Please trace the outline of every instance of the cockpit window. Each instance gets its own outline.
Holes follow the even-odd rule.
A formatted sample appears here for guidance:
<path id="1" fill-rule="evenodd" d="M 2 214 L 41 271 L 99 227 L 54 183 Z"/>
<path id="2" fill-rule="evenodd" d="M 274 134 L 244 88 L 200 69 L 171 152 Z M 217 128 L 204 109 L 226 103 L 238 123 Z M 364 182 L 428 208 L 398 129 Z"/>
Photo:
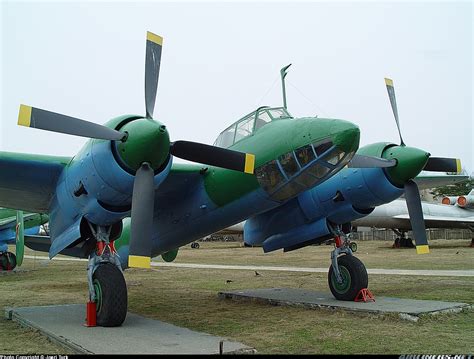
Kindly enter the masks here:
<path id="1" fill-rule="evenodd" d="M 299 168 L 297 164 L 293 155 L 293 151 L 279 157 L 279 160 L 281 165 L 287 176 L 287 177 L 291 177 L 292 176 L 299 171 Z"/>
<path id="2" fill-rule="evenodd" d="M 260 167 L 255 171 L 257 179 L 264 190 L 268 192 L 272 192 L 275 188 L 285 180 L 276 161 L 272 160 L 263 166 Z"/>
<path id="3" fill-rule="evenodd" d="M 255 126 L 255 131 L 260 128 L 271 122 L 272 119 L 271 118 L 267 112 L 266 110 L 261 110 L 257 116 Z"/>
<path id="4" fill-rule="evenodd" d="M 243 138 L 247 137 L 253 133 L 254 121 L 255 120 L 253 116 L 249 116 L 237 124 L 236 134 L 235 137 L 234 142 L 236 142 Z"/>
<path id="5" fill-rule="evenodd" d="M 296 157 L 301 167 L 303 167 L 315 158 L 315 156 L 311 145 L 308 145 L 295 150 Z"/>
<path id="6" fill-rule="evenodd" d="M 320 156 L 325 152 L 332 146 L 332 142 L 329 140 L 324 140 L 326 141 L 321 141 L 315 144 L 314 145 L 314 146 L 317 156 Z"/>
<path id="7" fill-rule="evenodd" d="M 289 115 L 284 109 L 280 108 L 281 109 L 271 109 L 267 111 L 269 111 L 272 118 L 275 119 L 286 118 L 290 117 Z"/>
<path id="8" fill-rule="evenodd" d="M 326 156 L 324 158 L 325 161 L 335 166 L 340 160 L 344 157 L 345 153 L 336 148 L 335 150 L 330 153 Z"/>
<path id="9" fill-rule="evenodd" d="M 295 196 L 303 191 L 313 187 L 346 165 L 348 161 L 353 157 L 353 152 L 347 154 L 341 150 L 328 139 L 304 146 L 280 156 L 277 161 L 273 160 L 263 165 L 256 169 L 257 179 L 262 187 L 269 195 L 273 199 L 279 201 L 283 201 Z"/>
<path id="10" fill-rule="evenodd" d="M 279 201 L 282 201 L 292 197 L 292 196 L 305 190 L 303 186 L 298 183 L 294 181 L 290 181 L 273 195 L 272 198 Z"/>
<path id="11" fill-rule="evenodd" d="M 235 130 L 235 125 L 231 126 L 233 127 L 230 127 L 223 132 L 221 134 L 218 138 L 215 143 L 215 146 L 222 147 L 220 148 L 225 148 L 229 147 L 233 144 L 234 140 Z"/>
<path id="12" fill-rule="evenodd" d="M 269 123 L 273 120 L 277 120 L 285 118 L 290 119 L 293 117 L 283 108 L 269 108 L 264 106 L 249 114 L 221 133 L 214 143 L 214 145 L 223 148 L 228 148 L 238 141 L 253 134 L 257 130 Z M 237 133 L 235 133 L 236 127 L 237 125 Z"/>

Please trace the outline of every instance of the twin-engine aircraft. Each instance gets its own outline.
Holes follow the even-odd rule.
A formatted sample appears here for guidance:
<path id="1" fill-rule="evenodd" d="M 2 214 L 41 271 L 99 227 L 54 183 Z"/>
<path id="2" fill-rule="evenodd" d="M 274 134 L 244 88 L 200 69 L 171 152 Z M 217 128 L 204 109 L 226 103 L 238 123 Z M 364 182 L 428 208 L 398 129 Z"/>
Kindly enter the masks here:
<path id="1" fill-rule="evenodd" d="M 51 243 L 48 250 L 51 259 L 60 253 L 89 258 L 87 274 L 90 300 L 97 303 L 97 325 L 118 326 L 124 321 L 127 310 L 127 291 L 121 267 L 149 267 L 151 256 L 173 254 L 180 246 L 278 206 L 302 192 L 323 182 L 342 168 L 352 159 L 358 147 L 360 134 L 357 126 L 347 121 L 309 117 L 294 119 L 284 107 L 274 108 L 263 107 L 249 114 L 225 130 L 213 146 L 186 141 L 171 141 L 166 125 L 153 119 L 162 49 L 162 38 L 149 32 L 146 40 L 145 87 L 146 115 L 122 115 L 102 125 L 24 105 L 20 106 L 18 122 L 21 126 L 91 138 L 73 158 L 0 152 L 0 206 L 49 215 Z M 173 156 L 204 164 L 173 164 Z M 130 216 L 130 225 L 123 230 L 123 220 Z M 125 254 L 120 257 L 117 251 Z"/>
<path id="2" fill-rule="evenodd" d="M 162 38 L 149 32 L 146 41 L 145 86 L 146 116 L 126 115 L 117 117 L 102 125 L 24 105 L 20 106 L 19 125 L 90 138 L 80 152 L 71 158 L 0 152 L 0 206 L 49 214 L 51 244 L 31 242 L 34 248 L 49 251 L 50 259 L 59 254 L 90 258 L 87 273 L 90 300 L 97 303 L 97 325 L 116 326 L 123 324 L 127 310 L 127 291 L 122 271 L 126 267 L 150 267 L 150 257 L 160 255 L 166 260 L 174 260 L 179 247 L 246 219 L 251 242 L 261 243 L 266 251 L 279 249 L 292 250 L 332 237 L 337 238 L 329 273 L 329 286 L 337 299 L 352 300 L 369 282 L 364 264 L 353 255 L 342 227 L 351 218 L 366 212 L 351 203 L 356 200 L 365 201 L 370 208 L 380 202 L 384 191 L 399 196 L 402 191 L 412 200 L 410 215 L 414 224 L 424 225 L 420 216 L 418 191 L 411 180 L 422 169 L 451 168 L 453 160 L 431 158 L 426 152 L 401 145 L 379 144 L 371 146 L 361 155 L 355 155 L 359 145 L 360 132 L 357 126 L 344 120 L 309 117 L 294 119 L 287 110 L 284 83 L 287 67 L 281 70 L 284 107 L 261 107 L 236 122 L 223 131 L 213 146 L 186 141 L 171 142 L 166 125 L 153 119 L 162 48 Z M 340 190 L 323 185 L 349 163 L 353 167 L 368 167 L 372 174 L 371 180 L 376 192 L 368 188 L 365 175 L 355 172 Z M 173 156 L 204 164 L 173 164 Z M 426 247 L 421 236 L 421 247 Z"/>

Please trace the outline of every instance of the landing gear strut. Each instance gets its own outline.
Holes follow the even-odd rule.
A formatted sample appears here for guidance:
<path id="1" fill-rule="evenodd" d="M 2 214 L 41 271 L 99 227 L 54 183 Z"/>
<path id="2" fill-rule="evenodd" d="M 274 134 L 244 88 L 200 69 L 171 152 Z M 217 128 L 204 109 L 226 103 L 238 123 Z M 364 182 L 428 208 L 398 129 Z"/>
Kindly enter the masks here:
<path id="1" fill-rule="evenodd" d="M 368 277 L 366 269 L 363 263 L 357 258 L 353 254 L 351 247 L 351 243 L 348 235 L 339 230 L 336 230 L 335 244 L 335 248 L 331 253 L 331 265 L 328 274 L 328 283 L 331 291 L 336 299 L 349 301 L 354 300 L 359 292 L 368 286 Z"/>
<path id="2" fill-rule="evenodd" d="M 0 271 L 4 270 L 5 271 L 9 271 L 13 270 L 16 266 L 17 262 L 15 254 L 14 254 L 10 252 L 0 252 Z"/>
<path id="3" fill-rule="evenodd" d="M 415 248 L 415 246 L 413 243 L 411 238 L 407 238 L 406 235 L 407 231 L 393 229 L 394 233 L 398 236 L 395 240 L 394 245 L 393 243 L 392 248 Z"/>
<path id="4" fill-rule="evenodd" d="M 97 325 L 108 327 L 120 326 L 125 319 L 127 312 L 127 289 L 118 255 L 115 249 L 113 241 L 109 241 L 111 227 L 97 226 L 97 230 L 90 224 L 91 230 L 97 242 L 95 251 L 89 255 L 88 274 L 89 297 L 90 301 L 95 303 L 96 307 L 96 319 Z"/>

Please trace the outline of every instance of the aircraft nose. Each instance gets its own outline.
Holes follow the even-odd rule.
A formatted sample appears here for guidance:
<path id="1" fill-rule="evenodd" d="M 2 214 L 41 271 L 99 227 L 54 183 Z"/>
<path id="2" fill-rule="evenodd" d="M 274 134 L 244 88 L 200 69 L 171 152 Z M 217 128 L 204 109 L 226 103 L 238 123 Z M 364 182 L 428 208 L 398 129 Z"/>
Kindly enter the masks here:
<path id="1" fill-rule="evenodd" d="M 360 131 L 358 126 L 350 122 L 343 120 L 334 120 L 330 130 L 331 136 L 333 142 L 338 148 L 346 153 L 354 152 L 358 150 L 360 138 Z"/>

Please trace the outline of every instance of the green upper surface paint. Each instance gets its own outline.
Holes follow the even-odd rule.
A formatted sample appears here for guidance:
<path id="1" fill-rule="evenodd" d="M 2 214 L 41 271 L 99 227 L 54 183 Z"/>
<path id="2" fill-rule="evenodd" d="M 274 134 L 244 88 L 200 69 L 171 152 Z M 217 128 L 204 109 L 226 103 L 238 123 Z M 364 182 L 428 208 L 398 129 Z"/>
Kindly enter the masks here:
<path id="1" fill-rule="evenodd" d="M 341 120 L 317 118 L 302 118 L 298 119 L 287 119 L 275 120 L 259 129 L 249 136 L 229 147 L 229 149 L 254 154 L 256 158 L 255 168 L 296 149 L 323 139 L 330 139 L 339 147 L 347 153 L 357 150 L 359 143 L 359 130 L 357 126 L 349 122 Z M 258 188 L 259 184 L 255 176 L 221 168 L 211 167 L 205 176 L 205 188 L 213 202 L 221 206 L 231 202 Z"/>

